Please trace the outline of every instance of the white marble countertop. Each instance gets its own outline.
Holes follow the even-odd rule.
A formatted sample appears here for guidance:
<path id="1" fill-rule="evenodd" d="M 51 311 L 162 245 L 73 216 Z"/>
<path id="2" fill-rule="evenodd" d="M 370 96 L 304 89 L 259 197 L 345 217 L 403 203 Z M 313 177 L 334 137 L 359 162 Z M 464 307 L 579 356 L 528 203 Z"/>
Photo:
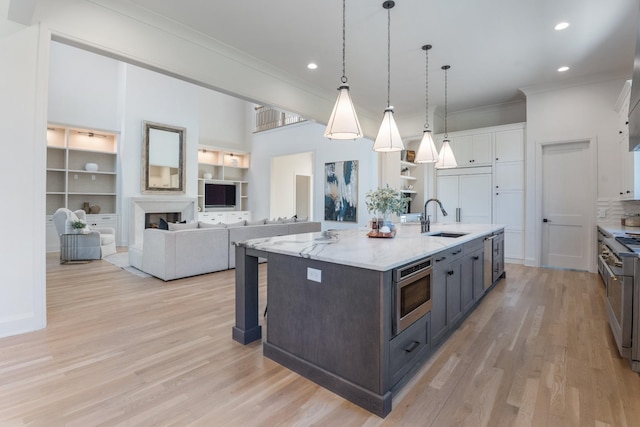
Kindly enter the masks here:
<path id="1" fill-rule="evenodd" d="M 597 225 L 606 232 L 614 236 L 619 236 L 629 234 L 640 235 L 640 227 L 622 226 L 619 221 L 616 223 L 598 223 Z"/>
<path id="2" fill-rule="evenodd" d="M 368 238 L 367 233 L 371 230 L 364 228 L 340 230 L 253 239 L 238 243 L 242 247 L 268 252 L 289 255 L 380 271 L 385 271 L 434 254 L 445 249 L 503 229 L 504 225 L 489 224 L 431 223 L 431 233 L 441 231 L 467 233 L 463 236 L 454 238 L 427 236 L 420 233 L 420 223 L 397 224 L 397 232 L 394 238 Z"/>

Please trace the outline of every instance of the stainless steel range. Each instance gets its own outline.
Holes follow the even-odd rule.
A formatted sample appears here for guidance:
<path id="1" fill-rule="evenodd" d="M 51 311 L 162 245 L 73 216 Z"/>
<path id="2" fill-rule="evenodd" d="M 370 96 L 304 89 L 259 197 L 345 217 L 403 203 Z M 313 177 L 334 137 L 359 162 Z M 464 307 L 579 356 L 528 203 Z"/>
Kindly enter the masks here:
<path id="1" fill-rule="evenodd" d="M 640 239 L 626 235 L 605 237 L 601 235 L 598 260 L 598 270 L 603 279 L 606 286 L 606 308 L 608 321 L 614 336 L 620 355 L 629 360 L 632 370 L 640 373 Z"/>

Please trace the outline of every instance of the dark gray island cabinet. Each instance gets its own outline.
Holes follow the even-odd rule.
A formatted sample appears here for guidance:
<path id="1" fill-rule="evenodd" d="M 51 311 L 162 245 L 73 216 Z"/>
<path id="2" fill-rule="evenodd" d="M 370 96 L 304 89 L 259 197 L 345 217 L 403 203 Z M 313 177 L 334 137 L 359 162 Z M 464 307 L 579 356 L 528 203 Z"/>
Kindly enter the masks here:
<path id="1" fill-rule="evenodd" d="M 486 225 L 480 232 L 468 233 L 465 239 L 429 237 L 403 230 L 393 239 L 367 239 L 365 232 L 357 230 L 317 233 L 253 240 L 241 243 L 236 248 L 236 323 L 232 338 L 244 344 L 261 338 L 257 302 L 257 257 L 267 257 L 267 290 L 268 310 L 266 340 L 262 343 L 265 356 L 372 412 L 384 418 L 391 410 L 393 393 L 408 381 L 429 356 L 437 344 L 443 341 L 472 310 L 484 294 L 483 274 L 484 236 L 497 230 Z M 431 310 L 421 314 L 401 330 L 395 322 L 402 297 L 398 290 L 398 271 L 413 271 L 422 268 L 422 283 L 428 283 L 427 291 Z M 408 297 L 405 302 L 410 305 L 413 297 Z"/>

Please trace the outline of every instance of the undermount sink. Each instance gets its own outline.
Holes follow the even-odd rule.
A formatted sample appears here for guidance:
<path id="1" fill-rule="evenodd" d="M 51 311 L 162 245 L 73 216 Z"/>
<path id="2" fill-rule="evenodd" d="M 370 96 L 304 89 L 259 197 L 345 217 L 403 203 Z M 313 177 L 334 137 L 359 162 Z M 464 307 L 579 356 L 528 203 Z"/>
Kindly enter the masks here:
<path id="1" fill-rule="evenodd" d="M 423 233 L 424 235 L 434 237 L 443 237 L 456 238 L 464 236 L 469 233 L 448 232 L 441 231 L 437 231 L 435 232 L 431 232 Z"/>

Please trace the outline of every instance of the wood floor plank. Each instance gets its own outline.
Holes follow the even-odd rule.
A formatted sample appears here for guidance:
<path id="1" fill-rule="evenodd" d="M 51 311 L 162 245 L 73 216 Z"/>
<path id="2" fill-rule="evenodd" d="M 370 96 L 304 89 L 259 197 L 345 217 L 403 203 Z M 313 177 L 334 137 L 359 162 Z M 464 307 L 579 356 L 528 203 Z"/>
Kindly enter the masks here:
<path id="1" fill-rule="evenodd" d="M 597 274 L 532 268 L 507 264 L 507 279 L 501 280 L 460 327 L 433 355 L 393 400 L 393 411 L 384 420 L 264 357 L 260 342 L 244 346 L 230 339 L 234 319 L 234 270 L 167 282 L 137 277 L 102 260 L 79 265 L 60 265 L 55 254 L 47 256 L 47 329 L 0 340 L 0 426 L 282 426 L 338 425 L 359 427 L 402 426 L 635 426 L 640 418 L 640 379 L 618 355 L 604 312 L 604 289 Z M 266 266 L 260 265 L 260 312 L 266 305 Z M 263 327 L 268 319 L 258 316 Z"/>

